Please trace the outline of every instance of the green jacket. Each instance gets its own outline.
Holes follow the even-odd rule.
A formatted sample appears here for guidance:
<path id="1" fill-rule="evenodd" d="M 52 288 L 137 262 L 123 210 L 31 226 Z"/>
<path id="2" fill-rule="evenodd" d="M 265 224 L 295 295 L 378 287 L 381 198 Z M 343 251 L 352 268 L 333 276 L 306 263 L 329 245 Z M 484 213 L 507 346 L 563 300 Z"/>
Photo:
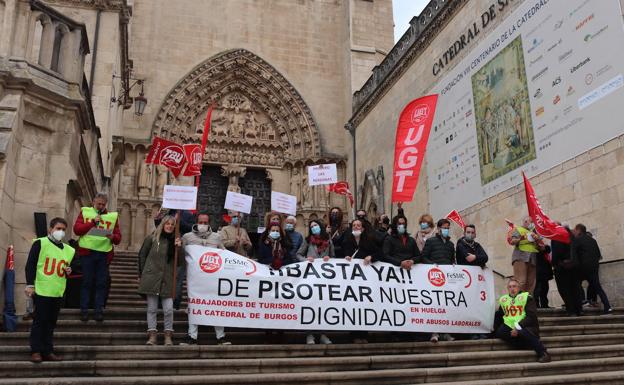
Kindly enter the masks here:
<path id="1" fill-rule="evenodd" d="M 174 248 L 169 249 L 169 240 L 161 235 L 159 242 L 154 242 L 150 234 L 145 240 L 139 252 L 139 272 L 140 280 L 138 293 L 148 295 L 158 295 L 164 298 L 171 298 L 173 285 L 173 273 L 174 257 L 173 252 Z M 184 265 L 184 252 L 178 251 L 178 266 Z"/>

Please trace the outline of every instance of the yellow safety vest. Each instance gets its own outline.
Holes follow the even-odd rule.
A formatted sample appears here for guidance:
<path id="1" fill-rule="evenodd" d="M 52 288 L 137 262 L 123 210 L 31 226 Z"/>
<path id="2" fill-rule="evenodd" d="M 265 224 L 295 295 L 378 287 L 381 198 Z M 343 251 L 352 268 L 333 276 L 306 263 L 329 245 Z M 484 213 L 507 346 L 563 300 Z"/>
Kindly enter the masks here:
<path id="1" fill-rule="evenodd" d="M 105 236 L 95 235 L 91 235 L 87 233 L 79 238 L 79 247 L 102 252 L 108 252 L 112 250 L 112 241 Z M 115 227 L 118 217 L 118 212 L 110 212 L 105 214 L 100 215 L 101 220 L 94 229 L 108 230 L 112 233 Z M 97 217 L 98 213 L 96 209 L 92 207 L 83 207 L 81 210 L 83 218 L 85 222 L 91 222 Z"/>
<path id="2" fill-rule="evenodd" d="M 505 324 L 511 328 L 515 328 L 515 324 L 523 320 L 526 316 L 526 311 L 525 307 L 528 299 L 529 293 L 527 292 L 523 292 L 513 297 L 506 295 L 502 296 L 499 300 L 499 304 L 502 309 L 504 313 L 503 318 Z"/>
<path id="3" fill-rule="evenodd" d="M 527 239 L 527 236 L 531 231 L 521 226 L 517 226 L 516 228 L 518 232 L 521 236 L 521 241 L 517 244 L 518 250 L 531 253 L 538 253 L 539 251 L 535 242 L 532 242 Z"/>
<path id="4" fill-rule="evenodd" d="M 41 245 L 37 266 L 35 282 L 35 294 L 48 297 L 63 297 L 66 285 L 66 277 L 64 269 L 69 266 L 74 256 L 75 249 L 65 243 L 62 250 L 47 237 L 43 237 L 38 239 Z"/>

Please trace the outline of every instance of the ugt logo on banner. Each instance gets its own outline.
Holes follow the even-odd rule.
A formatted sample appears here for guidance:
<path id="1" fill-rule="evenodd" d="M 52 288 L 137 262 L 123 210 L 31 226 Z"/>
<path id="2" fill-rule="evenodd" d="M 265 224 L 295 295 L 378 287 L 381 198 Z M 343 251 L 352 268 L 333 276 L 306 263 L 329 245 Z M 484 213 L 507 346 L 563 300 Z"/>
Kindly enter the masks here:
<path id="1" fill-rule="evenodd" d="M 424 157 L 437 102 L 437 95 L 429 95 L 412 101 L 405 107 L 400 116 L 397 128 L 396 136 L 395 155 L 393 175 L 393 181 L 392 202 L 407 202 L 412 200 L 418 183 L 419 174 Z"/>

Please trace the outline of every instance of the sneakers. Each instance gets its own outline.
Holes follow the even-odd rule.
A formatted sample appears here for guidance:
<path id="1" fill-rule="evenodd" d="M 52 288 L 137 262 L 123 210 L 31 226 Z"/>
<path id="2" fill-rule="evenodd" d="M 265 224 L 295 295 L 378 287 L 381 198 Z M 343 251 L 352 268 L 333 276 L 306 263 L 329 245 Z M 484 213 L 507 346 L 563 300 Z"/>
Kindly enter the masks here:
<path id="1" fill-rule="evenodd" d="M 322 344 L 328 345 L 333 343 L 332 342 L 326 335 L 322 334 L 319 341 Z"/>
<path id="2" fill-rule="evenodd" d="M 103 313 L 101 312 L 96 312 L 94 315 L 94 320 L 97 322 L 103 322 L 104 320 Z"/>
<path id="3" fill-rule="evenodd" d="M 353 341 L 354 344 L 367 344 L 368 342 L 368 340 L 364 338 L 355 338 Z"/>
<path id="4" fill-rule="evenodd" d="M 430 342 L 435 343 L 437 343 L 439 340 L 439 335 L 438 333 L 434 333 L 431 335 Z"/>
<path id="5" fill-rule="evenodd" d="M 308 334 L 306 338 L 306 344 L 311 345 L 315 344 L 315 339 L 313 335 L 312 334 Z"/>
<path id="6" fill-rule="evenodd" d="M 81 312 L 81 315 L 80 320 L 83 322 L 87 322 L 89 320 L 89 316 L 88 312 Z"/>
<path id="7" fill-rule="evenodd" d="M 608 308 L 603 311 L 603 315 L 608 315 L 613 314 L 614 311 L 613 308 Z"/>
<path id="8" fill-rule="evenodd" d="M 445 333 L 440 336 L 440 338 L 441 340 L 446 341 L 453 341 L 456 339 L 449 334 Z"/>
<path id="9" fill-rule="evenodd" d="M 541 363 L 547 363 L 552 361 L 551 356 L 550 357 L 549 353 L 545 352 L 540 358 L 539 356 L 538 362 Z"/>
<path id="10" fill-rule="evenodd" d="M 225 337 L 222 337 L 217 339 L 217 344 L 220 345 L 231 345 L 233 344 L 229 341 L 227 341 Z"/>
<path id="11" fill-rule="evenodd" d="M 192 338 L 191 336 L 187 335 L 184 340 L 178 344 L 184 346 L 187 345 L 198 345 L 197 339 Z"/>

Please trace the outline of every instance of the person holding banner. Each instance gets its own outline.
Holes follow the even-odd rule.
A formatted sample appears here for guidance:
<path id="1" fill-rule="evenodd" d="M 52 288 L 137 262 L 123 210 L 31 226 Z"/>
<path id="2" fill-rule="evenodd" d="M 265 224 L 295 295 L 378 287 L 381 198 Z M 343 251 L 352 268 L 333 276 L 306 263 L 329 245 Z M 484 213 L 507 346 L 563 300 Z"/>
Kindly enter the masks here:
<path id="1" fill-rule="evenodd" d="M 511 233 L 510 242 L 514 247 L 512 255 L 512 264 L 514 276 L 519 282 L 521 291 L 526 291 L 530 293 L 534 292 L 536 281 L 536 258 L 540 250 L 538 244 L 541 238 L 538 234 L 534 232 L 535 227 L 531 218 L 527 216 L 522 220 L 523 226 L 515 226 Z"/>
<path id="2" fill-rule="evenodd" d="M 157 345 L 157 316 L 159 299 L 162 306 L 164 317 L 164 327 L 165 345 L 173 345 L 173 300 L 172 295 L 173 287 L 174 259 L 175 247 L 179 247 L 183 244 L 180 239 L 175 239 L 175 232 L 176 218 L 171 216 L 165 216 L 158 227 L 154 230 L 152 234 L 145 238 L 138 255 L 139 279 L 138 293 L 146 295 L 147 305 L 148 340 L 145 345 Z M 183 266 L 184 258 L 178 258 L 178 266 Z"/>
<path id="3" fill-rule="evenodd" d="M 334 247 L 336 258 L 344 258 L 344 253 L 342 249 L 342 244 L 346 230 L 343 224 L 343 211 L 338 207 L 332 207 L 329 212 L 328 217 L 329 218 L 328 222 L 329 222 L 326 230 L 330 235 L 331 240 Z"/>
<path id="4" fill-rule="evenodd" d="M 31 362 L 38 363 L 45 361 L 61 361 L 62 358 L 54 354 L 53 341 L 53 335 L 65 290 L 67 277 L 71 272 L 70 265 L 75 253 L 75 249 L 62 242 L 67 226 L 65 219 L 56 217 L 51 220 L 48 231 L 48 236 L 34 240 L 29 253 L 25 269 L 26 281 L 27 285 L 25 291 L 27 297 L 33 298 L 34 306 L 33 321 L 30 332 Z"/>
<path id="5" fill-rule="evenodd" d="M 325 230 L 324 223 L 318 219 L 312 219 L 309 223 L 308 228 L 309 232 L 297 253 L 297 259 L 301 262 L 307 261 L 312 264 L 316 258 L 325 261 L 335 257 L 333 245 L 329 235 Z M 321 334 L 319 340 L 321 344 L 331 344 L 332 342 L 325 334 Z M 306 344 L 315 344 L 315 338 L 314 334 L 310 333 L 306 336 Z"/>
<path id="6" fill-rule="evenodd" d="M 419 221 L 418 221 L 420 229 L 416 234 L 415 238 L 419 249 L 421 253 L 424 248 L 427 239 L 428 239 L 435 235 L 433 217 L 429 214 L 424 214 L 420 216 Z"/>
<path id="7" fill-rule="evenodd" d="M 192 231 L 183 235 L 182 240 L 182 245 L 185 249 L 185 254 L 188 258 L 186 251 L 186 246 L 197 245 L 221 249 L 225 249 L 220 235 L 212 230 L 210 226 L 210 218 L 208 213 L 199 213 L 197 216 L 197 223 L 192 226 Z M 198 345 L 198 325 L 189 323 L 188 328 L 188 334 L 186 338 L 180 345 Z M 225 339 L 225 334 L 224 327 L 216 326 L 214 328 L 218 345 L 231 345 L 231 343 Z"/>
<path id="8" fill-rule="evenodd" d="M 400 267 L 407 270 L 411 269 L 413 265 L 420 262 L 420 251 L 417 246 L 416 241 L 407 231 L 407 218 L 400 216 L 395 216 L 392 221 L 391 231 L 390 235 L 385 238 L 383 245 L 383 261 Z"/>
<path id="9" fill-rule="evenodd" d="M 278 269 L 293 262 L 290 253 L 290 240 L 283 231 L 278 222 L 271 222 L 262 234 L 259 241 L 258 248 L 258 262 L 262 264 L 267 265 L 274 269 Z"/>
<path id="10" fill-rule="evenodd" d="M 229 225 L 223 227 L 220 232 L 225 248 L 237 254 L 247 257 L 252 247 L 252 243 L 245 228 L 241 227 L 242 217 L 242 213 L 229 210 L 228 214 L 231 219 Z"/>
<path id="11" fill-rule="evenodd" d="M 520 284 L 516 279 L 512 278 L 507 285 L 508 294 L 502 296 L 499 300 L 499 308 L 496 314 L 494 328 L 496 337 L 506 341 L 516 347 L 530 346 L 538 354 L 538 362 L 543 363 L 551 362 L 551 357 L 540 340 L 539 335 L 539 325 L 537 317 L 537 310 L 535 302 L 528 292 L 521 291 Z"/>
<path id="12" fill-rule="evenodd" d="M 98 322 L 103 321 L 103 311 L 107 296 L 109 277 L 108 264 L 112 261 L 113 251 L 113 245 L 117 245 L 122 241 L 117 212 L 108 212 L 106 208 L 108 200 L 107 194 L 98 193 L 93 200 L 93 207 L 82 207 L 73 227 L 74 233 L 80 237 L 78 243 L 78 252 L 82 273 L 81 296 L 80 294 L 81 321 L 86 322 L 89 318 L 88 314 L 91 291 L 95 283 L 94 310 L 94 319 Z"/>
<path id="13" fill-rule="evenodd" d="M 362 259 L 365 266 L 371 263 L 381 260 L 381 250 L 378 248 L 373 228 L 365 220 L 359 219 L 355 219 L 351 224 L 351 232 L 346 234 L 343 241 L 343 250 L 345 254 L 345 259 L 350 261 L 354 258 Z M 365 331 L 356 331 L 350 333 L 354 344 L 364 344 L 368 343 L 367 338 L 369 334 Z"/>
<path id="14" fill-rule="evenodd" d="M 285 223 L 285 229 L 286 233 L 290 240 L 290 245 L 289 256 L 293 262 L 296 261 L 297 252 L 301 246 L 303 242 L 303 235 L 295 230 L 296 226 L 297 220 L 295 216 L 291 215 L 286 218 Z"/>
<path id="15" fill-rule="evenodd" d="M 426 264 L 445 265 L 451 265 L 456 263 L 455 254 L 455 248 L 453 243 L 450 239 L 450 221 L 444 217 L 437 222 L 437 231 L 434 236 L 427 239 L 421 255 L 421 261 Z M 436 343 L 440 339 L 447 341 L 452 341 L 455 339 L 449 334 L 442 334 L 441 336 L 437 333 L 433 333 L 431 336 L 430 341 Z"/>

